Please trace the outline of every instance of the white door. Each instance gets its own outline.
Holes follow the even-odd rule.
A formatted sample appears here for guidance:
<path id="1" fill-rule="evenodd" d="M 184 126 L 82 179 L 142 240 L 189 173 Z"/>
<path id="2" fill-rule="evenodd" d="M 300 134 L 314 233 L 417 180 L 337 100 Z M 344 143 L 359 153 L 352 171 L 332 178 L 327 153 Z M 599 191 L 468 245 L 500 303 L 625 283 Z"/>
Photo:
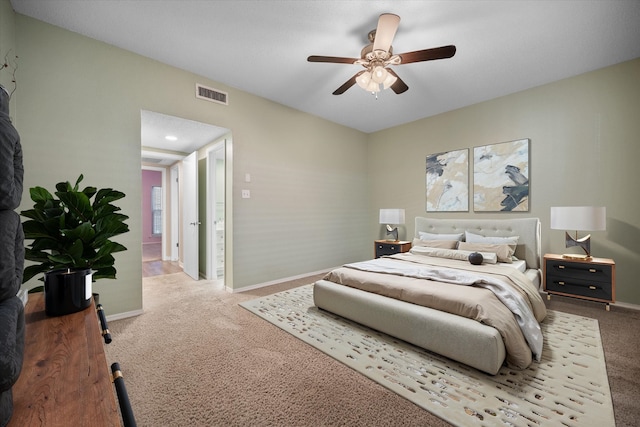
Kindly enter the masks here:
<path id="1" fill-rule="evenodd" d="M 182 206 L 183 214 L 182 228 L 183 230 L 183 270 L 195 280 L 199 280 L 199 245 L 198 236 L 200 223 L 198 217 L 198 183 L 197 152 L 193 152 L 183 160 Z"/>

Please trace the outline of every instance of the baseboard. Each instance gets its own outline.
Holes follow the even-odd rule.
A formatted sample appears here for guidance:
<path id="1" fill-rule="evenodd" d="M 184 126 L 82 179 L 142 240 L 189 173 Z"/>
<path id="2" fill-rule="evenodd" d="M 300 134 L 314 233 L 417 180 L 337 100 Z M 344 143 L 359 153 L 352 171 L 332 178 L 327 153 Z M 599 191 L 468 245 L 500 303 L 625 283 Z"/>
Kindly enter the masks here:
<path id="1" fill-rule="evenodd" d="M 238 289 L 234 289 L 227 287 L 224 288 L 229 292 L 234 293 L 239 293 L 243 292 L 257 289 L 289 281 L 301 279 L 307 277 L 313 276 L 319 274 L 326 273 L 336 268 L 335 267 L 324 270 L 317 271 L 289 277 L 261 283 L 245 287 Z"/>
<path id="2" fill-rule="evenodd" d="M 623 308 L 640 311 L 640 305 L 622 302 L 616 302 L 611 305 L 617 306 Z"/>
<path id="3" fill-rule="evenodd" d="M 140 309 L 138 310 L 137 310 L 110 315 L 106 316 L 107 321 L 114 321 L 137 316 L 143 314 L 144 310 Z"/>

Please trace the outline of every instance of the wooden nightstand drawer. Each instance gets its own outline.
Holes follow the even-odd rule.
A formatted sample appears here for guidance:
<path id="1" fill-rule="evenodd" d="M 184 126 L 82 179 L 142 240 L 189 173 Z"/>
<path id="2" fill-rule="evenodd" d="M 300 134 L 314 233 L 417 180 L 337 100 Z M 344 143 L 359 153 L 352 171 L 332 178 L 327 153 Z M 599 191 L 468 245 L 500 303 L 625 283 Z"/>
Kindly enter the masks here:
<path id="1" fill-rule="evenodd" d="M 580 279 L 590 281 L 611 282 L 613 270 L 612 265 L 580 262 L 575 262 L 560 260 L 547 260 L 546 266 L 548 275 L 552 275 L 569 276 L 576 279 Z"/>
<path id="2" fill-rule="evenodd" d="M 385 255 L 389 255 L 406 252 L 410 250 L 411 246 L 411 242 L 405 241 L 389 241 L 377 240 L 374 242 L 375 258 L 378 258 Z"/>
<path id="3" fill-rule="evenodd" d="M 569 294 L 579 296 L 587 297 L 591 299 L 595 299 L 609 301 L 613 301 L 611 282 L 601 282 L 571 279 L 566 277 L 547 276 L 546 283 L 546 290 L 548 291 Z"/>

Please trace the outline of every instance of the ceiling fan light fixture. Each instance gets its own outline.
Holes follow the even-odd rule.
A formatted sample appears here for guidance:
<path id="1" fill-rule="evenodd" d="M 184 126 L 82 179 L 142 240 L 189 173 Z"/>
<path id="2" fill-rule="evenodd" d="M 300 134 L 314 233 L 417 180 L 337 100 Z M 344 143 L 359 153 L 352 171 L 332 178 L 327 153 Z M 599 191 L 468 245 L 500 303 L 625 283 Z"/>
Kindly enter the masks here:
<path id="1" fill-rule="evenodd" d="M 383 84 L 383 88 L 386 89 L 390 88 L 398 79 L 398 78 L 391 73 L 387 72 L 387 75 L 385 79 L 382 83 Z"/>
<path id="2" fill-rule="evenodd" d="M 376 82 L 372 79 L 369 83 L 366 89 L 367 91 L 372 93 L 376 93 L 380 91 L 380 84 Z"/>
<path id="3" fill-rule="evenodd" d="M 379 65 L 375 66 L 372 72 L 372 80 L 379 84 L 383 83 L 389 74 L 387 70 L 383 67 Z"/>
<path id="4" fill-rule="evenodd" d="M 368 86 L 371 81 L 371 74 L 369 71 L 365 71 L 360 74 L 360 75 L 356 77 L 356 82 L 362 89 L 367 90 Z"/>

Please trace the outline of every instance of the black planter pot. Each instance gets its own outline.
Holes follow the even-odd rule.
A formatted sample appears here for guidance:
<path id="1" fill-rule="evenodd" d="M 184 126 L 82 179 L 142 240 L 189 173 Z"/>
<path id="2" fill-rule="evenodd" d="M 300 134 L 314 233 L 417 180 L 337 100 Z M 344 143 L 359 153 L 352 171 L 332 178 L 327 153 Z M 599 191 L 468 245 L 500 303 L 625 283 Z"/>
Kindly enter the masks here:
<path id="1" fill-rule="evenodd" d="M 44 277 L 44 283 L 45 311 L 48 316 L 59 316 L 74 313 L 85 309 L 91 305 L 92 285 L 91 269 L 87 268 L 82 269 L 60 269 L 47 272 Z"/>

